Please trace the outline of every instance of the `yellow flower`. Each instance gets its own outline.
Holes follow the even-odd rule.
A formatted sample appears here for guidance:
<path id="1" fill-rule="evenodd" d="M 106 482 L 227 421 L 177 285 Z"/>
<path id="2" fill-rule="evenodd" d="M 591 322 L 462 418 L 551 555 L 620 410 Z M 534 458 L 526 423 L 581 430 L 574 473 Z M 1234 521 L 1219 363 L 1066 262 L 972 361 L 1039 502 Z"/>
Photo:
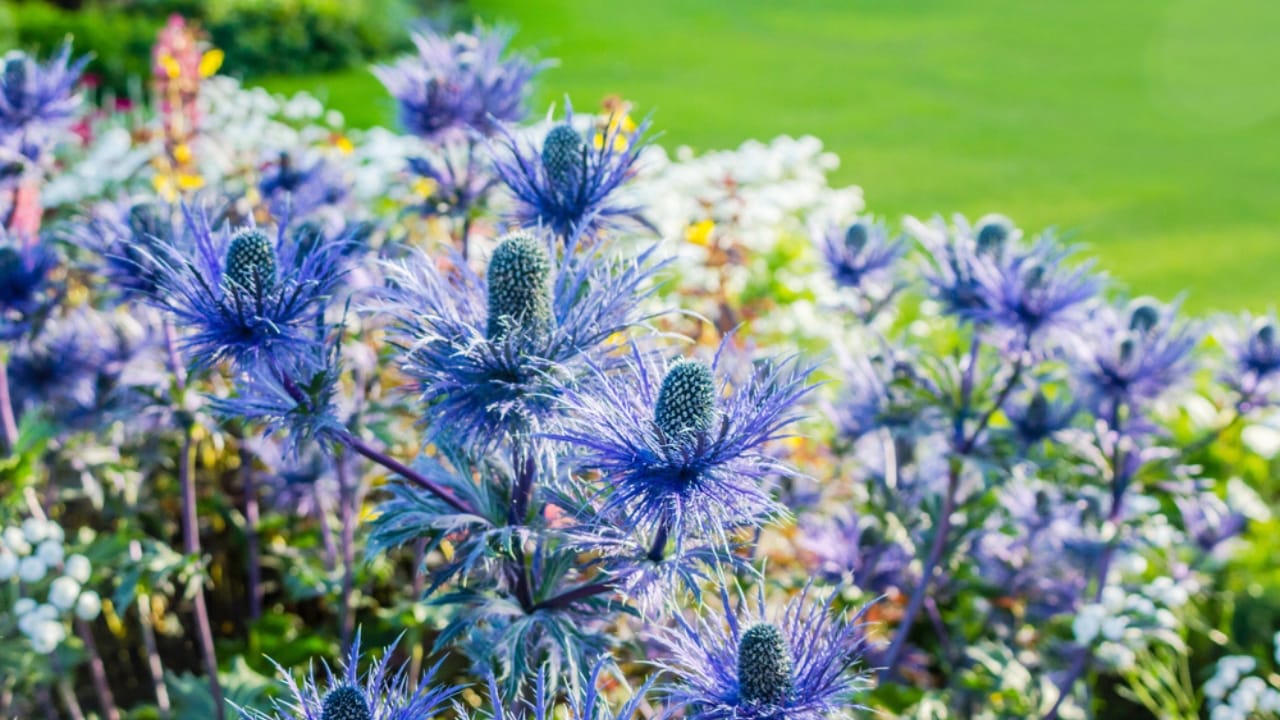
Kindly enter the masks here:
<path id="1" fill-rule="evenodd" d="M 205 78 L 210 77 L 216 73 L 220 68 L 224 59 L 224 51 L 215 48 L 208 51 L 203 54 L 199 63 L 198 70 L 200 77 Z"/>
<path id="2" fill-rule="evenodd" d="M 180 165 L 185 165 L 191 162 L 193 156 L 190 147 L 185 143 L 178 143 L 173 149 L 173 156 L 175 161 Z"/>
<path id="3" fill-rule="evenodd" d="M 685 236 L 687 242 L 697 245 L 706 246 L 710 244 L 710 236 L 715 228 L 715 222 L 709 219 L 705 219 L 692 224 L 686 229 Z"/>
<path id="4" fill-rule="evenodd" d="M 197 174 L 185 173 L 179 173 L 178 178 L 178 186 L 181 190 L 186 191 L 198 189 L 204 186 L 204 181 L 202 177 Z"/>
<path id="5" fill-rule="evenodd" d="M 424 198 L 428 198 L 435 194 L 438 189 L 438 184 L 433 178 L 420 177 L 413 182 L 412 189 L 414 193 Z"/>
<path id="6" fill-rule="evenodd" d="M 153 176 L 152 181 L 153 189 L 168 202 L 172 202 L 177 199 L 177 193 L 168 175 L 159 173 Z"/>
<path id="7" fill-rule="evenodd" d="M 350 139 L 344 135 L 338 135 L 334 141 L 335 146 L 344 154 L 351 154 L 354 150 L 354 146 Z"/>
<path id="8" fill-rule="evenodd" d="M 179 77 L 181 73 L 181 67 L 175 58 L 167 52 L 162 54 L 156 59 L 169 79 L 175 79 Z"/>

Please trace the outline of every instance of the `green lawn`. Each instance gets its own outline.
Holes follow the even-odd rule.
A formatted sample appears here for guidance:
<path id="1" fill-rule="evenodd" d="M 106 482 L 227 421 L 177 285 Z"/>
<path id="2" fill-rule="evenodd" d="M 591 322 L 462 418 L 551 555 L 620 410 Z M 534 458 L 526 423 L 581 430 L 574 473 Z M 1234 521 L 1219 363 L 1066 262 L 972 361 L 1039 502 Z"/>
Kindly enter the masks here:
<path id="1" fill-rule="evenodd" d="M 908 214 L 1007 212 L 1028 229 L 1056 225 L 1090 246 L 1134 292 L 1171 296 L 1186 289 L 1190 307 L 1202 309 L 1266 308 L 1280 299 L 1280 85 L 1273 76 L 1280 63 L 1280 3 L 1269 0 L 1169 0 L 652 0 L 622 4 L 576 0 L 471 0 L 480 18 L 513 22 L 521 29 L 515 41 L 561 61 L 541 81 L 540 106 L 569 94 L 580 107 L 591 108 L 606 94 L 619 93 L 655 114 L 666 143 L 713 149 L 782 133 L 816 135 L 844 159 L 835 181 L 863 185 L 871 211 L 893 218 Z M 353 120 L 387 116 L 376 84 L 347 75 L 327 89 Z"/>

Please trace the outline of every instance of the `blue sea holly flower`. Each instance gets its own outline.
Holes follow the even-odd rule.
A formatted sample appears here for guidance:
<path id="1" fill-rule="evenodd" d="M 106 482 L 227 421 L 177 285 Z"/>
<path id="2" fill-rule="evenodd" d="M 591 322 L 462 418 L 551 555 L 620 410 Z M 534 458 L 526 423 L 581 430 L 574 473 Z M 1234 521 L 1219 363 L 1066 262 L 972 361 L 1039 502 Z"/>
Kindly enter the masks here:
<path id="1" fill-rule="evenodd" d="M 506 52 L 512 34 L 509 30 L 478 27 L 473 32 L 448 35 L 431 30 L 413 36 L 418 55 L 402 59 L 393 65 L 375 67 L 374 72 L 398 102 L 400 124 L 410 132 L 431 141 L 443 142 L 473 131 L 486 136 L 494 134 L 499 123 L 519 122 L 525 119 L 530 80 L 545 66 L 524 56 Z"/>
<path id="2" fill-rule="evenodd" d="M 864 292 L 874 290 L 876 286 L 886 285 L 894 266 L 907 252 L 907 244 L 904 238 L 890 236 L 887 226 L 881 221 L 860 219 L 845 227 L 830 227 L 819 236 L 817 242 L 826 260 L 830 273 L 838 286 L 851 288 Z"/>
<path id="3" fill-rule="evenodd" d="M 477 274 L 457 255 L 440 265 L 423 253 L 389 267 L 390 285 L 377 309 L 395 317 L 394 339 L 403 350 L 401 366 L 426 404 L 427 432 L 434 439 L 448 438 L 459 443 L 492 445 L 510 433 L 533 433 L 558 413 L 557 399 L 565 386 L 593 377 L 586 369 L 592 364 L 611 363 L 607 338 L 640 320 L 638 305 L 652 289 L 649 280 L 656 266 L 649 262 L 652 248 L 634 259 L 609 255 L 597 250 L 552 249 L 544 238 L 521 232 L 504 237 L 493 252 L 485 275 Z"/>
<path id="4" fill-rule="evenodd" d="M 12 135 L 22 136 L 37 142 L 48 142 L 56 131 L 61 130 L 71 119 L 80 106 L 80 97 L 72 92 L 89 57 L 71 62 L 71 47 L 69 43 L 63 45 L 59 53 L 43 65 L 21 51 L 11 51 L 2 56 L 0 72 L 0 138 Z"/>
<path id="5" fill-rule="evenodd" d="M 1021 233 L 1003 218 L 993 217 L 984 218 L 975 229 L 963 216 L 956 216 L 950 228 L 941 218 L 935 218 L 926 224 L 913 220 L 909 222 L 912 234 L 916 236 L 925 251 L 921 271 L 930 298 L 940 303 L 945 313 L 971 321 L 978 313 L 987 309 L 979 275 L 979 267 L 1002 255 L 1007 245 L 1021 238 Z"/>
<path id="6" fill-rule="evenodd" d="M 1241 321 L 1221 328 L 1218 332 L 1230 361 L 1223 374 L 1223 381 L 1242 395 L 1241 405 L 1244 410 L 1275 401 L 1276 390 L 1280 388 L 1280 340 L 1277 336 L 1280 325 L 1274 315 L 1254 317 L 1246 314 Z"/>
<path id="7" fill-rule="evenodd" d="M 998 251 L 982 252 L 983 246 L 980 233 L 976 245 L 981 251 L 970 267 L 980 301 L 963 312 L 970 320 L 1009 331 L 1016 345 L 1022 347 L 1042 346 L 1054 332 L 1073 330 L 1083 320 L 1086 304 L 1102 289 L 1102 278 L 1095 273 L 1091 261 L 1070 265 L 1073 249 L 1060 245 L 1052 235 L 1046 234 L 1027 244 L 1008 238 L 999 241 Z"/>
<path id="8" fill-rule="evenodd" d="M 203 209 L 184 209 L 186 238 L 162 238 L 146 262 L 157 270 L 157 283 L 150 297 L 152 303 L 172 313 L 179 327 L 188 330 L 181 341 L 185 353 L 197 366 L 207 367 L 227 358 L 248 367 L 262 363 L 270 365 L 317 341 L 317 324 L 342 272 L 340 240 L 303 244 L 293 242 L 284 224 L 272 236 L 267 230 L 251 226 L 213 230 Z"/>
<path id="9" fill-rule="evenodd" d="M 677 616 L 677 626 L 660 638 L 668 655 L 657 663 L 675 678 L 675 682 L 664 689 L 667 706 L 682 709 L 690 720 L 820 720 L 833 717 L 850 717 L 859 706 L 855 697 L 869 685 L 869 677 L 861 666 L 867 643 L 865 626 L 861 621 L 866 608 L 851 616 L 834 610 L 835 593 L 825 601 L 812 600 L 807 586 L 775 618 L 766 610 L 762 589 L 752 605 L 740 591 L 735 600 L 722 590 L 723 614 L 710 612 L 692 622 Z"/>
<path id="10" fill-rule="evenodd" d="M 339 171 L 324 160 L 320 159 L 299 163 L 297 159 L 287 153 L 281 153 L 276 161 L 268 166 L 262 175 L 257 187 L 274 218 L 305 217 L 322 208 L 337 205 L 347 197 L 348 189 Z"/>
<path id="11" fill-rule="evenodd" d="M 53 302 L 56 289 L 51 275 L 58 262 L 57 256 L 48 244 L 39 239 L 20 238 L 0 228 L 0 340 L 12 340 L 28 332 L 48 310 Z"/>
<path id="12" fill-rule="evenodd" d="M 1121 420 L 1122 409 L 1143 411 L 1148 404 L 1185 379 L 1192 369 L 1191 354 L 1200 337 L 1193 326 L 1176 319 L 1176 306 L 1162 304 L 1148 298 L 1137 298 L 1124 307 L 1098 305 L 1083 325 L 1079 340 L 1072 344 L 1070 368 L 1082 398 L 1096 414 L 1113 422 Z"/>
<path id="13" fill-rule="evenodd" d="M 1010 403 L 1005 410 L 1014 434 L 1019 442 L 1026 446 L 1032 445 L 1048 439 L 1068 427 L 1079 411 L 1079 405 L 1074 399 L 1063 397 L 1051 399 L 1040 389 L 1035 389 Z"/>
<path id="14" fill-rule="evenodd" d="M 349 653 L 336 671 L 323 662 L 320 674 L 313 669 L 300 685 L 283 667 L 277 666 L 288 696 L 274 701 L 270 712 L 240 707 L 236 708 L 246 720 L 417 720 L 433 717 L 448 710 L 453 699 L 463 688 L 456 686 L 436 684 L 436 668 L 430 668 L 416 685 L 411 684 L 405 666 L 395 671 L 391 667 L 392 648 L 388 648 L 362 675 L 358 670 L 360 655 L 360 634 L 358 633 Z"/>
<path id="15" fill-rule="evenodd" d="M 603 131 L 593 130 L 589 139 L 575 123 L 572 108 L 567 106 L 566 120 L 552 127 L 539 148 L 518 140 L 506 132 L 507 149 L 495 159 L 495 172 L 516 198 L 515 220 L 523 226 L 545 226 L 564 239 L 578 232 L 590 239 L 602 230 L 618 225 L 621 220 L 630 220 L 648 228 L 653 226 L 641 216 L 640 208 L 627 204 L 618 198 L 618 189 L 633 173 L 635 164 L 647 142 L 643 137 L 649 125 L 647 119 L 633 130 L 627 130 L 627 123 L 611 120 Z"/>
<path id="16" fill-rule="evenodd" d="M 660 559 L 663 538 L 675 539 L 678 548 L 691 538 L 713 539 L 724 544 L 730 532 L 779 511 L 765 482 L 788 471 L 784 463 L 766 451 L 766 444 L 784 436 L 784 429 L 795 420 L 798 402 L 808 391 L 809 368 L 798 366 L 794 360 L 756 362 L 749 377 L 738 381 L 716 380 L 721 353 L 712 364 L 686 359 L 664 364 L 634 352 L 627 372 L 602 373 L 597 386 L 567 394 L 565 429 L 551 435 L 578 448 L 574 458 L 580 470 L 598 472 L 602 482 L 603 514 L 627 527 L 655 538 L 656 559 Z"/>

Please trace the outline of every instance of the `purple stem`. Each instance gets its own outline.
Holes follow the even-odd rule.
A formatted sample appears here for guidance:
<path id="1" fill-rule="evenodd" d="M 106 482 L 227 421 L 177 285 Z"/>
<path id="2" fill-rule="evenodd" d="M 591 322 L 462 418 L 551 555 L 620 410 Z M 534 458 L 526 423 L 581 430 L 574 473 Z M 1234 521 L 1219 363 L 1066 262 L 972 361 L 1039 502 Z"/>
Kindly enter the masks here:
<path id="1" fill-rule="evenodd" d="M 245 495 L 246 544 L 248 567 L 249 620 L 254 621 L 261 617 L 262 609 L 261 567 L 260 545 L 258 531 L 260 520 L 260 513 L 256 477 L 252 469 L 252 454 L 242 446 L 240 450 L 241 474 Z"/>
<path id="2" fill-rule="evenodd" d="M 105 666 L 97 648 L 91 629 L 87 623 L 81 620 L 76 620 L 76 629 L 84 645 L 89 658 L 90 673 L 100 706 L 107 720 L 120 720 L 120 713 L 117 707 L 106 677 Z"/>
<path id="3" fill-rule="evenodd" d="M 398 474 L 413 483 L 437 496 L 441 500 L 459 512 L 466 514 L 473 514 L 472 510 L 460 501 L 453 497 L 451 493 L 430 479 L 372 447 L 359 438 L 349 433 L 343 433 L 338 440 L 359 454 L 376 463 Z"/>
<path id="4" fill-rule="evenodd" d="M 193 443 L 191 427 L 184 422 L 182 448 L 178 464 L 179 482 L 182 494 L 183 515 L 182 530 L 185 554 L 196 557 L 201 555 L 198 527 L 198 511 L 193 468 Z M 218 667 L 206 600 L 203 579 L 196 587 L 193 604 L 196 631 L 201 653 L 209 681 L 211 696 L 214 702 L 216 720 L 225 720 L 225 711 L 221 686 L 218 677 Z M 174 376 L 180 398 L 185 395 L 187 376 L 178 352 L 176 330 L 167 317 L 163 324 L 170 369 Z"/>
<path id="5" fill-rule="evenodd" d="M 7 360 L 0 351 L 0 429 L 3 433 L 4 445 L 7 452 L 13 452 L 17 445 L 18 439 L 18 429 L 12 403 L 7 375 Z"/>
<path id="6" fill-rule="evenodd" d="M 341 639 L 342 652 L 345 657 L 350 648 L 355 626 L 355 609 L 353 605 L 355 560 L 354 545 L 355 519 L 354 506 L 358 499 L 358 493 L 351 487 L 344 458 L 338 457 L 336 461 L 339 484 L 339 507 L 341 527 L 340 541 L 341 545 L 343 568 L 341 607 L 342 614 Z"/>

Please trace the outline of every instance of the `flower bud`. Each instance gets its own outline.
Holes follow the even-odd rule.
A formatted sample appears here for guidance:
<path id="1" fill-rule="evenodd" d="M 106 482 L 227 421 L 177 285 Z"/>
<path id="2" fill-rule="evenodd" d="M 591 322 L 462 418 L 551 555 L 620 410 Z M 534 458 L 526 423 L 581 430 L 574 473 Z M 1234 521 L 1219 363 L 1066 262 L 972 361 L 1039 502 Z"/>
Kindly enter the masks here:
<path id="1" fill-rule="evenodd" d="M 672 437 L 688 433 L 700 433 L 709 431 L 714 421 L 716 406 L 716 391 L 712 371 L 705 363 L 694 360 L 683 359 L 676 362 L 669 368 L 660 388 L 655 408 L 654 422 L 665 435 Z"/>
<path id="2" fill-rule="evenodd" d="M 520 329 L 536 333 L 546 331 L 552 325 L 552 303 L 550 281 L 551 264 L 545 244 L 526 234 L 513 233 L 502 240 L 491 257 L 487 273 L 489 307 L 488 312 L 487 335 L 490 340 L 500 340 L 513 329 Z"/>
<path id="3" fill-rule="evenodd" d="M 785 638 L 779 628 L 769 623 L 760 623 L 746 630 L 739 641 L 738 650 L 738 681 L 740 698 L 747 703 L 757 704 L 780 705 L 785 702 L 792 689 L 792 662 Z"/>
<path id="4" fill-rule="evenodd" d="M 567 189 L 576 186 L 585 162 L 586 146 L 580 134 L 567 124 L 561 124 L 552 129 L 545 139 L 541 156 L 545 170 L 554 187 L 558 189 Z"/>
<path id="5" fill-rule="evenodd" d="M 323 701 L 321 720 L 373 720 L 368 700 L 362 690 L 353 686 L 341 686 L 329 692 L 325 697 Z"/>
<path id="6" fill-rule="evenodd" d="M 267 234 L 257 229 L 249 228 L 240 231 L 233 237 L 225 257 L 225 277 L 238 287 L 259 294 L 267 291 L 275 285 L 277 272 L 277 261 L 275 251 Z"/>

